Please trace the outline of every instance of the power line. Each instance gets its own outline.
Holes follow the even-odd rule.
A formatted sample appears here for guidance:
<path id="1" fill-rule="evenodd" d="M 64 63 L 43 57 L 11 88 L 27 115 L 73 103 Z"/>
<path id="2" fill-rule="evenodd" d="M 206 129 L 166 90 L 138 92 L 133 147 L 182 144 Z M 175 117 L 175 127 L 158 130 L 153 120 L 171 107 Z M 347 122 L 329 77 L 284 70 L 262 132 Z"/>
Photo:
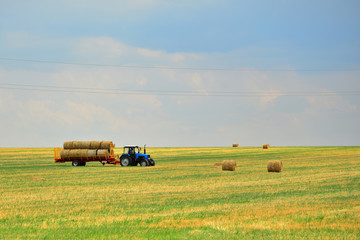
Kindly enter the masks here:
<path id="1" fill-rule="evenodd" d="M 53 88 L 57 89 L 84 90 L 107 91 L 133 92 L 154 92 L 177 93 L 204 93 L 204 91 L 182 91 L 176 90 L 178 91 L 170 90 L 145 90 L 137 89 L 139 90 L 131 89 L 106 88 L 84 87 L 73 87 L 75 86 L 67 87 L 60 86 L 42 85 L 25 84 L 5 83 L 0 83 L 0 85 L 11 86 L 27 87 L 40 88 Z M 271 91 L 212 91 L 209 93 L 216 94 L 264 94 L 275 93 L 279 93 L 281 92 Z M 291 93 L 300 94 L 305 94 L 303 93 L 311 94 L 324 93 L 326 92 L 312 91 L 286 91 L 286 93 L 293 94 Z M 345 94 L 357 92 L 358 91 L 336 91 L 336 93 Z"/>
<path id="2" fill-rule="evenodd" d="M 58 92 L 69 93 L 92 94 L 131 95 L 145 95 L 168 96 L 183 96 L 216 97 L 250 97 L 273 96 L 318 96 L 316 97 L 325 96 L 354 95 L 360 95 L 360 91 L 330 91 L 326 92 L 322 91 L 253 91 L 237 91 L 239 92 L 231 91 L 232 92 L 224 91 L 179 91 L 157 90 L 139 90 L 119 89 L 97 88 L 63 87 L 44 85 L 14 84 L 10 83 L 0 83 L 0 89 L 32 91 Z"/>
<path id="3" fill-rule="evenodd" d="M 30 59 L 10 58 L 0 57 L 0 60 L 5 61 L 24 62 L 37 63 L 48 64 L 71 65 L 85 66 L 100 67 L 109 67 L 129 69 L 155 69 L 172 70 L 176 70 L 209 71 L 232 71 L 251 72 L 258 71 L 281 72 L 301 72 L 299 71 L 308 72 L 321 72 L 325 71 L 336 72 L 347 72 L 360 71 L 360 68 L 333 69 L 285 69 L 286 68 L 280 69 L 271 68 L 265 69 L 266 68 L 261 69 L 251 68 L 224 68 L 202 67 L 180 67 L 158 66 L 132 65 L 103 64 L 95 63 L 68 62 L 59 61 L 55 61 L 41 60 Z"/>

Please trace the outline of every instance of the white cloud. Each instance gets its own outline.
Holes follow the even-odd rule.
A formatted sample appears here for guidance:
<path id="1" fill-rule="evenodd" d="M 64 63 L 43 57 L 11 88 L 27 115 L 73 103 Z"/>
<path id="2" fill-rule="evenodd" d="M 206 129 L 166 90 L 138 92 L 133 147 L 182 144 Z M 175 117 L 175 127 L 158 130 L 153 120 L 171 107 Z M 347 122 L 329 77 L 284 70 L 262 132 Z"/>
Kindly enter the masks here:
<path id="1" fill-rule="evenodd" d="M 186 59 L 184 58 L 186 58 L 184 54 L 176 53 L 174 54 L 172 54 L 172 60 L 176 62 L 182 61 Z"/>
<path id="2" fill-rule="evenodd" d="M 323 112 L 329 112 L 339 114 L 347 112 L 355 112 L 357 111 L 357 107 L 356 105 L 351 103 L 343 97 L 338 95 L 339 96 L 334 96 L 328 97 L 330 96 L 312 97 L 307 97 L 307 101 L 311 104 L 310 105 L 306 110 L 307 114 L 317 115 L 321 114 Z"/>
<path id="3" fill-rule="evenodd" d="M 264 96 L 261 96 L 260 100 L 261 104 L 265 105 L 265 106 L 269 104 L 274 102 L 274 100 L 284 95 L 284 94 L 278 91 L 267 90 Z"/>
<path id="4" fill-rule="evenodd" d="M 145 76 L 138 76 L 136 79 L 137 85 L 141 87 L 145 86 L 147 84 L 148 80 Z"/>
<path id="5" fill-rule="evenodd" d="M 192 85 L 196 88 L 202 87 L 202 78 L 200 74 L 198 73 L 194 73 L 191 78 L 191 85 Z"/>
<path id="6" fill-rule="evenodd" d="M 158 57 L 162 55 L 163 53 L 160 51 L 156 51 L 148 49 L 141 48 L 137 48 L 136 50 L 139 55 L 146 57 Z"/>
<path id="7" fill-rule="evenodd" d="M 148 66 L 152 67 L 163 66 L 170 66 L 179 67 L 178 63 L 186 64 L 190 61 L 198 61 L 201 59 L 200 55 L 191 53 L 169 53 L 162 51 L 136 47 L 127 45 L 108 37 L 97 37 L 95 38 L 72 39 L 71 43 L 66 43 L 71 55 L 82 61 L 89 63 L 97 63 L 114 65 L 131 66 Z"/>
<path id="8" fill-rule="evenodd" d="M 96 63 L 110 61 L 117 58 L 121 57 L 126 56 L 131 48 L 130 48 L 124 44 L 113 39 L 108 37 L 100 37 L 96 38 L 74 39 L 72 52 L 74 50 L 74 55 L 80 58 L 84 59 L 92 59 L 91 63 Z"/>
<path id="9" fill-rule="evenodd" d="M 53 121 L 72 125 L 73 121 L 72 122 L 73 116 L 71 115 L 65 116 L 56 111 L 53 111 L 59 106 L 57 106 L 52 102 L 48 100 L 43 101 L 35 100 L 29 100 L 24 106 L 21 110 L 24 113 L 41 124 L 42 123 L 49 121 Z M 53 109 L 50 109 L 52 105 Z"/>

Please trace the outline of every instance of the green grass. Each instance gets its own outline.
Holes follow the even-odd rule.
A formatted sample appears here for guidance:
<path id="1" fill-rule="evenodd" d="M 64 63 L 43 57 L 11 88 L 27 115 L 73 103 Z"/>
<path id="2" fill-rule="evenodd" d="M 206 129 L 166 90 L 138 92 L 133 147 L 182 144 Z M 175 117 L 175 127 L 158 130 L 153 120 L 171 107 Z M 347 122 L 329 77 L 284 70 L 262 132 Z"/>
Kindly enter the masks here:
<path id="1" fill-rule="evenodd" d="M 88 163 L 86 167 L 72 167 L 70 163 L 55 164 L 53 160 L 53 149 L 45 148 L 0 148 L 0 239 L 210 239 L 360 239 L 360 147 L 273 147 L 267 151 L 260 148 L 248 148 L 149 148 L 147 152 L 156 160 L 156 167 L 125 167 L 109 165 L 103 166 L 99 162 Z M 237 168 L 235 172 L 228 172 L 211 166 L 216 162 L 226 160 L 236 160 Z M 268 173 L 266 168 L 268 160 L 283 160 L 284 168 L 282 173 Z"/>

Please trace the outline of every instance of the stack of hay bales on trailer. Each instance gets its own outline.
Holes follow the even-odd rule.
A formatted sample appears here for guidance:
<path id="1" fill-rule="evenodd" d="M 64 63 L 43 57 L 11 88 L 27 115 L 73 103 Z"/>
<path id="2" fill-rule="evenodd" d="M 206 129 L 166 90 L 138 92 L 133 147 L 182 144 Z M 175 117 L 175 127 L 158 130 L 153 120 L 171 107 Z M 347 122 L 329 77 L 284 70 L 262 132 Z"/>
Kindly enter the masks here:
<path id="1" fill-rule="evenodd" d="M 61 160 L 65 160 L 69 161 L 80 160 L 82 161 L 87 160 L 105 160 L 110 157 L 114 157 L 114 149 L 115 145 L 110 141 L 69 141 L 64 143 L 63 148 L 60 152 L 60 156 Z"/>
<path id="2" fill-rule="evenodd" d="M 237 143 L 233 143 L 233 145 L 231 146 L 235 147 L 239 147 L 239 144 Z"/>

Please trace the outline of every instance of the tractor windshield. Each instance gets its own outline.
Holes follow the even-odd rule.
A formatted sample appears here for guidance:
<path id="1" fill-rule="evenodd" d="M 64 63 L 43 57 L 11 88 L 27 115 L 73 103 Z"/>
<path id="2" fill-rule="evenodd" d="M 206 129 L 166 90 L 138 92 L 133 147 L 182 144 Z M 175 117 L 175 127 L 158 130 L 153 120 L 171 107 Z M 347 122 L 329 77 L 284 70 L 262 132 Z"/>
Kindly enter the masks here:
<path id="1" fill-rule="evenodd" d="M 127 154 L 134 154 L 139 153 L 139 148 L 137 147 L 124 147 L 124 153 Z"/>

